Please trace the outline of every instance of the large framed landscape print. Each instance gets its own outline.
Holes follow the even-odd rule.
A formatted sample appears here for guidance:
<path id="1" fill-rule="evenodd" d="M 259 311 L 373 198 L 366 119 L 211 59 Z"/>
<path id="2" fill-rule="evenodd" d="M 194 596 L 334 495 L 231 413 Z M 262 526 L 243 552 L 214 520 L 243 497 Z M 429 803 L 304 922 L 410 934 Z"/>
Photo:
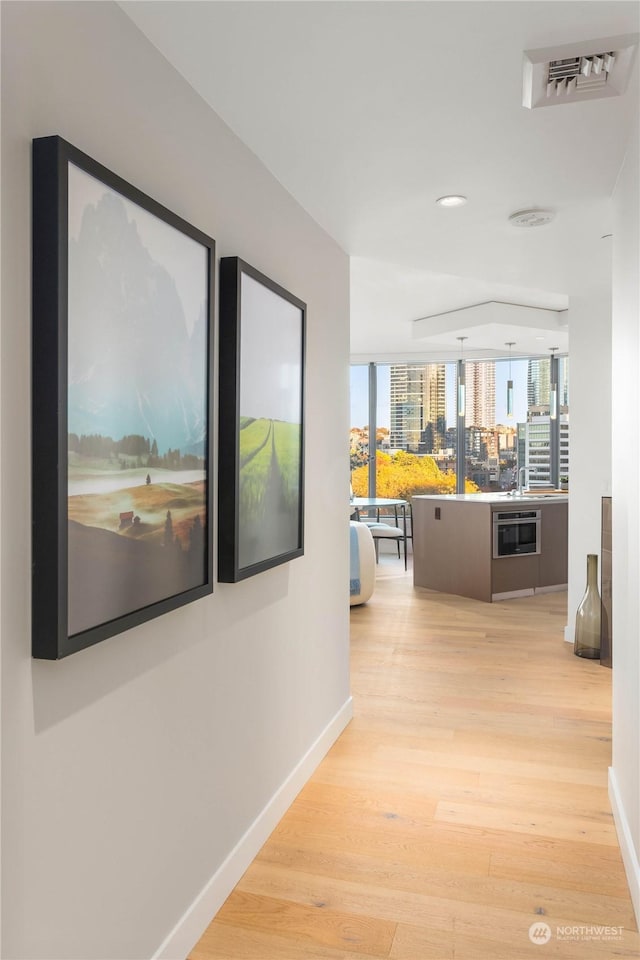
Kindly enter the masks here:
<path id="1" fill-rule="evenodd" d="M 59 137 L 33 140 L 32 441 L 33 500 L 32 653 L 37 658 L 58 659 L 212 592 L 212 557 L 211 384 L 213 327 L 214 241 Z"/>
<path id="2" fill-rule="evenodd" d="M 220 270 L 220 326 L 218 522 L 218 578 L 224 582 L 236 582 L 303 555 L 304 481 L 304 372 L 306 304 L 239 258 L 222 258 Z"/>

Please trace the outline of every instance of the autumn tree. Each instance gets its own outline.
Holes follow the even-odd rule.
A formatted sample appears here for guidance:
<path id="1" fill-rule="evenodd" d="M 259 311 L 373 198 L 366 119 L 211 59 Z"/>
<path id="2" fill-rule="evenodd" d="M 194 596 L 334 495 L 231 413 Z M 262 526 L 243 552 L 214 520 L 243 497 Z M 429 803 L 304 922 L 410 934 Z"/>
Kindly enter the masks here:
<path id="1" fill-rule="evenodd" d="M 386 498 L 410 500 L 412 496 L 422 494 L 456 494 L 456 474 L 451 471 L 442 472 L 434 459 L 428 456 L 420 456 L 401 451 L 391 454 L 376 452 L 376 492 L 379 497 Z M 354 495 L 359 496 L 368 496 L 368 467 L 362 466 L 354 469 L 351 476 Z M 477 484 L 465 479 L 465 492 L 469 493 L 478 492 Z"/>

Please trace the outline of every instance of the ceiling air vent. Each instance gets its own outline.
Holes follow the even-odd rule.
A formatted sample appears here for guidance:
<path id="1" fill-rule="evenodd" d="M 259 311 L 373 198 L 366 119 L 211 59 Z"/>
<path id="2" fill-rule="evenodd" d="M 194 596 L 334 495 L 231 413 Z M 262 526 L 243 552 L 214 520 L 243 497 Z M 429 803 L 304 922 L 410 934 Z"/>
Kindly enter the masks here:
<path id="1" fill-rule="evenodd" d="M 509 216 L 509 222 L 514 226 L 530 228 L 546 225 L 554 219 L 555 215 L 554 211 L 537 208 L 518 211 Z"/>
<path id="2" fill-rule="evenodd" d="M 523 70 L 523 105 L 531 109 L 563 103 L 617 96 L 625 92 L 638 42 L 638 34 L 623 36 L 604 38 L 556 47 L 525 51 Z"/>

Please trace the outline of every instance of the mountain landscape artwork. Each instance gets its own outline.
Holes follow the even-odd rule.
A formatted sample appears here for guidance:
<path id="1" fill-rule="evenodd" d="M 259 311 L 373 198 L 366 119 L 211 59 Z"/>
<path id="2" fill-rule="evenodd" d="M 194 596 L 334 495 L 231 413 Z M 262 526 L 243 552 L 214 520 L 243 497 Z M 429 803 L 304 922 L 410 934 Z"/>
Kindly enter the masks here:
<path id="1" fill-rule="evenodd" d="M 204 584 L 207 580 L 208 456 L 209 259 L 208 248 L 74 164 L 69 164 L 68 195 L 68 332 L 67 387 L 68 635 L 81 633 Z"/>

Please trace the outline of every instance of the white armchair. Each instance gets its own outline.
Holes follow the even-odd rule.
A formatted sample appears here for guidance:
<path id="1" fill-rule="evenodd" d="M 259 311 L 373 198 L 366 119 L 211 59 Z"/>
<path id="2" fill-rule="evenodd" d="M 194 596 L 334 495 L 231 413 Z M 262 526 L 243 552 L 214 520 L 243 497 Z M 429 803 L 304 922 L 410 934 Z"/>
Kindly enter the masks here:
<path id="1" fill-rule="evenodd" d="M 363 522 L 350 521 L 350 606 L 365 603 L 372 595 L 375 583 L 375 575 L 376 559 L 374 541 L 368 526 Z"/>

